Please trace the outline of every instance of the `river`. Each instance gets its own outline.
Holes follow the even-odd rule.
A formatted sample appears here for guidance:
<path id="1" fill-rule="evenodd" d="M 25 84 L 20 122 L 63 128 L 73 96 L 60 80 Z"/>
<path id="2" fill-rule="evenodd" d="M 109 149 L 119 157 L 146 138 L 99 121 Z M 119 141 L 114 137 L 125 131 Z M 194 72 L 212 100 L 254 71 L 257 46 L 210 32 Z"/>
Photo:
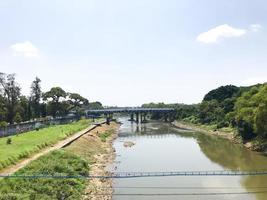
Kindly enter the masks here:
<path id="1" fill-rule="evenodd" d="M 261 170 L 267 168 L 267 157 L 255 152 L 250 151 L 241 146 L 224 139 L 200 133 L 179 129 L 167 123 L 159 122 L 152 122 L 144 124 L 138 124 L 130 122 L 125 118 L 121 118 L 122 125 L 119 130 L 119 136 L 114 142 L 114 146 L 117 156 L 111 168 L 111 171 L 122 172 L 148 172 L 181 171 L 236 170 Z M 217 199 L 256 200 L 263 200 L 267 199 L 267 176 L 203 176 L 199 177 L 195 176 L 187 176 L 185 177 L 165 177 L 118 179 L 113 180 L 114 193 L 113 200 L 132 199 L 148 200 L 157 199 L 162 200 L 179 199 L 202 200 Z M 123 143 L 129 141 L 136 143 L 131 147 L 124 147 Z M 152 194 L 158 194 L 156 197 Z"/>

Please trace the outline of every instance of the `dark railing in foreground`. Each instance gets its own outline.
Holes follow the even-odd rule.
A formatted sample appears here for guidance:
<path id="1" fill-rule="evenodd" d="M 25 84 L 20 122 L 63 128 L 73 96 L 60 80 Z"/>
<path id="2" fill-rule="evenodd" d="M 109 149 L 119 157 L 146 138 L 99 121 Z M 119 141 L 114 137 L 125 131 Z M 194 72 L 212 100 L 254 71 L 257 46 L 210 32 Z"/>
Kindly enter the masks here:
<path id="1" fill-rule="evenodd" d="M 263 170 L 265 171 L 190 171 L 158 172 L 117 172 L 107 176 L 83 175 L 85 176 L 79 175 L 48 175 L 44 174 L 28 175 L 0 175 L 1 178 L 13 178 L 32 179 L 44 179 L 42 178 L 51 179 L 107 179 L 128 178 L 135 178 L 156 177 L 165 177 L 186 176 L 252 176 L 267 175 L 267 170 Z"/>

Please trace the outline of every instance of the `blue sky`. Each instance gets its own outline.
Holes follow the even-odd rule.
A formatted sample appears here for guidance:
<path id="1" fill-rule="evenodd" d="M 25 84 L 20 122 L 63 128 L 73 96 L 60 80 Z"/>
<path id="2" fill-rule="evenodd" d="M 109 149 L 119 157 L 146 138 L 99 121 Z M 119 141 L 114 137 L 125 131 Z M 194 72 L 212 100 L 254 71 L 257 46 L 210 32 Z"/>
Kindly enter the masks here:
<path id="1" fill-rule="evenodd" d="M 42 79 L 42 87 L 44 92 L 53 86 L 60 86 L 67 91 L 80 93 L 91 101 L 98 100 L 106 105 L 133 106 L 148 102 L 170 102 L 198 103 L 208 91 L 221 85 L 231 84 L 240 85 L 247 85 L 267 81 L 267 2 L 262 0 L 133 0 L 43 0 L 0 0 L 0 71 L 7 73 L 16 73 L 18 81 L 23 89 L 23 93 L 28 94 L 30 85 L 36 75 Z"/>

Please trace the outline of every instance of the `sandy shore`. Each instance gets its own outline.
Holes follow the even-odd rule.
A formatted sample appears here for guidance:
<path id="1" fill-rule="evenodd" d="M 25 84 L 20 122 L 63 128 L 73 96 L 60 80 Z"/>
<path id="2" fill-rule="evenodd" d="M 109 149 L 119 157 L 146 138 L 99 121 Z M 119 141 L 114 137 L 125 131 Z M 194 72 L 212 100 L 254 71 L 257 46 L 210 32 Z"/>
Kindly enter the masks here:
<path id="1" fill-rule="evenodd" d="M 110 125 L 104 124 L 100 126 L 89 132 L 67 147 L 66 146 L 66 150 L 74 153 L 89 161 L 90 175 L 95 176 L 106 176 L 111 174 L 107 169 L 108 166 L 112 164 L 114 160 L 116 155 L 113 146 L 113 141 L 118 137 L 118 132 L 119 124 L 111 121 Z M 87 184 L 84 195 L 83 194 L 83 199 L 88 200 L 88 199 L 93 200 L 108 200 L 112 199 L 113 188 L 112 187 L 112 179 L 90 179 Z M 104 140 L 100 137 L 105 133 L 110 133 L 110 135 Z M 100 194 L 106 194 L 101 196 Z"/>
<path id="2" fill-rule="evenodd" d="M 196 125 L 191 124 L 177 121 L 174 121 L 172 124 L 176 127 L 184 129 L 193 130 L 199 132 L 206 133 L 206 134 L 219 136 L 226 139 L 233 141 L 235 140 L 234 137 L 234 133 L 228 133 L 220 131 L 213 131 L 207 130 Z"/>
<path id="3" fill-rule="evenodd" d="M 99 176 L 103 176 L 112 175 L 108 172 L 106 168 L 113 163 L 114 160 L 116 156 L 115 150 L 113 147 L 113 141 L 117 138 L 118 134 L 118 124 L 114 125 L 115 124 L 111 124 L 111 126 L 116 127 L 116 130 L 112 136 L 108 138 L 106 142 L 102 145 L 105 151 L 104 153 L 95 155 L 95 164 L 91 165 L 90 174 L 90 175 Z M 89 184 L 86 190 L 87 194 L 89 191 L 90 195 L 84 197 L 86 198 L 83 199 L 100 200 L 111 200 L 113 191 L 112 184 L 112 179 L 93 179 L 89 181 Z M 95 195 L 98 194 L 111 194 L 109 195 L 101 196 Z"/>

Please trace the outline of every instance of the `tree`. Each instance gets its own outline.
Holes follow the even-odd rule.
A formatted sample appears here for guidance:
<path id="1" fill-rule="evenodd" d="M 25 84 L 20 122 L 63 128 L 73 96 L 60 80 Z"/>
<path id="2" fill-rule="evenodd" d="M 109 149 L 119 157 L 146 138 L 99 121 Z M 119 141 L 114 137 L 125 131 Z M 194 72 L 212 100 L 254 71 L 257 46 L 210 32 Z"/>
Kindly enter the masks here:
<path id="1" fill-rule="evenodd" d="M 100 102 L 96 101 L 97 102 L 91 102 L 88 104 L 88 108 L 93 110 L 102 109 L 103 109 L 103 106 Z"/>
<path id="2" fill-rule="evenodd" d="M 206 94 L 203 100 L 205 101 L 216 100 L 219 102 L 221 102 L 226 99 L 228 98 L 232 98 L 234 96 L 238 94 L 240 89 L 237 87 L 232 85 L 228 85 L 226 86 L 222 86 L 209 92 L 210 93 Z"/>
<path id="3" fill-rule="evenodd" d="M 22 118 L 20 114 L 19 113 L 18 111 L 15 115 L 14 120 L 14 122 L 19 123 L 23 122 L 22 121 Z"/>
<path id="4" fill-rule="evenodd" d="M 16 107 L 17 107 L 20 94 L 20 88 L 18 84 L 16 83 L 15 78 L 15 74 L 9 74 L 7 75 L 3 73 L 0 73 L 0 85 L 2 88 L 5 100 L 5 104 L 7 111 L 7 121 L 12 124 L 16 113 Z"/>
<path id="5" fill-rule="evenodd" d="M 267 136 L 267 104 L 260 104 L 256 111 L 255 116 L 255 129 L 256 133 L 262 137 L 266 138 Z"/>
<path id="6" fill-rule="evenodd" d="M 30 102 L 32 109 L 33 113 L 33 117 L 35 118 L 39 118 L 41 114 L 41 108 L 40 103 L 42 96 L 41 87 L 40 85 L 41 81 L 37 76 L 33 82 L 32 81 L 31 87 L 31 91 Z"/>
<path id="7" fill-rule="evenodd" d="M 210 101 L 204 101 L 200 104 L 199 109 L 199 114 L 200 122 L 203 123 L 219 123 L 223 121 L 225 115 L 223 110 L 220 106 L 219 102 L 217 100 L 214 100 Z"/>
<path id="8" fill-rule="evenodd" d="M 1 94 L 0 92 L 0 122 L 3 121 L 7 120 L 6 119 L 6 117 L 7 111 L 5 105 L 5 99 Z"/>
<path id="9" fill-rule="evenodd" d="M 52 87 L 50 91 L 46 92 L 43 96 L 44 100 L 48 102 L 48 113 L 52 115 L 54 117 L 58 116 L 56 115 L 61 115 L 65 113 L 66 112 L 65 108 L 66 110 L 65 102 L 64 102 L 67 95 L 67 94 L 62 88 L 58 87 Z"/>
<path id="10" fill-rule="evenodd" d="M 235 118 L 238 130 L 243 139 L 250 139 L 257 136 L 263 137 L 267 137 L 267 128 L 266 124 L 267 120 L 267 84 L 262 84 L 264 85 L 260 85 L 253 87 L 248 91 L 242 94 L 242 96 L 237 99 L 235 106 L 235 110 L 236 116 Z"/>
<path id="11" fill-rule="evenodd" d="M 68 98 L 69 98 L 69 102 L 71 106 L 70 110 L 71 109 L 76 109 L 82 106 L 83 105 L 88 105 L 89 103 L 89 101 L 87 99 L 76 93 L 69 93 Z"/>
<path id="12" fill-rule="evenodd" d="M 31 108 L 29 99 L 25 96 L 20 96 L 19 101 L 19 103 L 17 107 L 16 112 L 18 112 L 20 115 L 22 119 L 22 121 L 26 121 L 30 120 L 32 116 L 31 113 Z"/>

